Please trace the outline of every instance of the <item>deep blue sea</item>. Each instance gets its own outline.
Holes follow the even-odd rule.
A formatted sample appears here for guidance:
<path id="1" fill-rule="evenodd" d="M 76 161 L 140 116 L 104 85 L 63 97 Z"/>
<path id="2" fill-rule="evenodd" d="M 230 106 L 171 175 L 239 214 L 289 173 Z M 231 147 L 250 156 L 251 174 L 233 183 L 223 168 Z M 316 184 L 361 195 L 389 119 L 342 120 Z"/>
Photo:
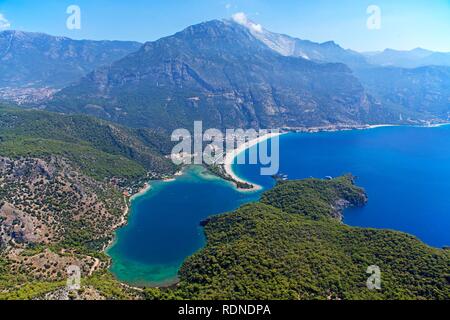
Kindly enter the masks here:
<path id="1" fill-rule="evenodd" d="M 335 132 L 286 134 L 280 138 L 280 173 L 288 175 L 289 179 L 335 177 L 349 172 L 357 177 L 357 184 L 365 188 L 370 199 L 366 207 L 346 210 L 344 222 L 348 225 L 398 230 L 412 234 L 431 246 L 442 247 L 450 244 L 450 125 L 434 128 L 408 127 L 384 127 L 375 129 Z M 117 241 L 108 253 L 113 259 L 112 271 L 120 280 L 136 285 L 163 285 L 173 283 L 176 279 L 177 270 L 185 259 L 203 246 L 205 241 L 199 222 L 208 216 L 232 210 L 247 202 L 256 201 L 261 192 L 247 193 L 238 191 L 229 183 L 203 173 L 200 167 L 192 167 L 174 182 L 158 182 L 152 184 L 152 190 L 133 202 L 129 225 L 117 231 Z M 234 171 L 242 178 L 261 185 L 266 189 L 273 187 L 275 181 L 270 177 L 260 176 L 259 165 L 234 165 Z"/>

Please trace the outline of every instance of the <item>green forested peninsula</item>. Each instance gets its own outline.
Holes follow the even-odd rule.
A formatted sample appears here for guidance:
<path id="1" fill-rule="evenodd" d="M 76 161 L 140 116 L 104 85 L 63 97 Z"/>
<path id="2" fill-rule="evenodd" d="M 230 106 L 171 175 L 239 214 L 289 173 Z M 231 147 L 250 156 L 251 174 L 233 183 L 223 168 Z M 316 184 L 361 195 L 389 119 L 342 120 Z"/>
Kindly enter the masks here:
<path id="1" fill-rule="evenodd" d="M 363 190 L 354 186 L 350 175 L 329 181 L 313 179 L 298 181 L 281 182 L 272 190 L 265 193 L 259 203 L 246 205 L 234 212 L 210 218 L 204 225 L 208 243 L 206 247 L 186 261 L 180 272 L 181 282 L 175 290 L 147 290 L 147 298 L 218 299 L 450 299 L 450 252 L 429 247 L 407 234 L 391 231 L 349 227 L 339 222 L 340 213 L 344 206 L 365 204 L 366 198 Z M 381 271 L 381 290 L 368 290 L 366 283 L 371 274 L 366 273 L 368 266 L 377 265 Z"/>

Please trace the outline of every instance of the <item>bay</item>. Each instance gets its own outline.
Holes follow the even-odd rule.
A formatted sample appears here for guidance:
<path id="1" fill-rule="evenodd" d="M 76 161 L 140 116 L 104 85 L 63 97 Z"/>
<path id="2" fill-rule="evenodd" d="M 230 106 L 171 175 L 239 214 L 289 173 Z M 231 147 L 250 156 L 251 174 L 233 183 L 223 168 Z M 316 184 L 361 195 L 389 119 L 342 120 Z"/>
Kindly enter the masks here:
<path id="1" fill-rule="evenodd" d="M 280 136 L 280 173 L 285 174 L 291 179 L 335 177 L 347 173 L 355 175 L 357 184 L 365 188 L 370 199 L 366 207 L 349 209 L 345 211 L 344 223 L 354 226 L 396 230 L 410 233 L 431 246 L 441 247 L 450 245 L 450 155 L 450 125 L 432 128 L 416 127 L 383 127 L 369 130 L 311 133 L 293 133 Z M 128 225 L 118 230 L 115 243 L 108 251 L 113 261 L 111 270 L 119 280 L 138 286 L 165 286 L 176 283 L 178 271 L 184 260 L 206 245 L 200 222 L 209 216 L 234 210 L 243 204 L 258 200 L 262 192 L 275 186 L 272 177 L 260 175 L 260 165 L 232 165 L 237 176 L 263 187 L 259 192 L 240 192 L 230 183 L 208 174 L 203 167 L 189 167 L 184 174 L 173 181 L 165 182 L 152 182 L 150 191 L 133 201 Z"/>

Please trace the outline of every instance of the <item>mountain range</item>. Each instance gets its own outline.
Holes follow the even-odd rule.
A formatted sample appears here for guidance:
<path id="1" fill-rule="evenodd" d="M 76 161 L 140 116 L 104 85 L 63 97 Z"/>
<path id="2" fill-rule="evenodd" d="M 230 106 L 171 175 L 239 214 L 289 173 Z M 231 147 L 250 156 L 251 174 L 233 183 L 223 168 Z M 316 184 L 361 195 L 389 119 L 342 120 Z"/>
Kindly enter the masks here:
<path id="1" fill-rule="evenodd" d="M 0 69 L 7 70 L 0 82 L 0 96 L 32 107 L 67 113 L 83 113 L 132 127 L 172 129 L 182 127 L 190 128 L 195 120 L 202 120 L 207 127 L 298 128 L 337 125 L 357 125 L 388 123 L 417 124 L 448 121 L 450 101 L 450 67 L 445 64 L 446 54 L 417 49 L 410 52 L 387 50 L 382 53 L 361 53 L 343 48 L 333 42 L 317 43 L 271 32 L 249 21 L 214 20 L 189 27 L 173 35 L 142 45 L 132 42 L 77 41 L 65 38 L 11 31 L 2 33 L 0 39 L 15 39 L 0 61 Z M 427 61 L 442 61 L 441 65 L 423 65 Z M 31 88 L 44 88 L 50 92 L 39 90 L 37 95 Z M 36 71 L 35 57 L 42 61 Z M 15 70 L 16 75 L 7 74 L 8 70 Z M 27 93 L 36 98 L 26 99 Z M 2 94 L 2 86 L 9 87 Z M 26 55 L 30 64 L 24 63 Z M 16 87 L 22 88 L 16 93 Z"/>
<path id="2" fill-rule="evenodd" d="M 249 20 L 243 24 L 249 29 L 252 35 L 280 54 L 287 56 L 299 57 L 321 63 L 333 62 L 342 63 L 350 67 L 357 78 L 370 96 L 377 102 L 383 105 L 385 114 L 383 118 L 386 123 L 411 123 L 433 119 L 434 121 L 445 120 L 449 119 L 450 95 L 450 53 L 435 52 L 419 48 L 409 51 L 402 51 L 387 49 L 383 52 L 361 53 L 352 50 L 344 49 L 332 41 L 320 43 L 297 39 L 286 35 L 277 34 L 261 28 L 255 28 L 255 24 Z M 379 121 L 380 117 L 369 119 L 375 122 Z"/>
<path id="3" fill-rule="evenodd" d="M 83 112 L 134 127 L 155 127 L 163 125 L 169 128 L 190 127 L 194 120 L 204 120 L 205 126 L 218 128 L 235 127 L 293 127 L 323 125 L 333 123 L 361 123 L 375 117 L 380 108 L 371 99 L 347 66 L 335 63 L 317 63 L 302 58 L 281 56 L 252 35 L 248 29 L 236 23 L 227 21 L 212 21 L 190 27 L 170 37 L 147 43 L 138 51 L 106 67 L 100 68 L 86 76 L 78 83 L 68 87 L 56 94 L 49 109 L 62 112 Z"/>
<path id="4" fill-rule="evenodd" d="M 64 37 L 55 37 L 44 34 L 15 31 L 2 31 L 0 35 L 0 87 L 39 87 L 44 86 L 61 88 L 77 80 L 89 72 L 100 66 L 109 64 L 138 49 L 142 44 L 135 42 L 105 41 L 74 40 Z"/>
<path id="5" fill-rule="evenodd" d="M 450 66 L 450 53 L 436 52 L 420 48 L 418 48 L 408 51 L 398 51 L 400 50 L 387 49 L 381 52 L 363 53 L 369 63 L 384 66 L 394 66 L 406 68 L 414 68 L 433 65 L 438 66 Z"/>

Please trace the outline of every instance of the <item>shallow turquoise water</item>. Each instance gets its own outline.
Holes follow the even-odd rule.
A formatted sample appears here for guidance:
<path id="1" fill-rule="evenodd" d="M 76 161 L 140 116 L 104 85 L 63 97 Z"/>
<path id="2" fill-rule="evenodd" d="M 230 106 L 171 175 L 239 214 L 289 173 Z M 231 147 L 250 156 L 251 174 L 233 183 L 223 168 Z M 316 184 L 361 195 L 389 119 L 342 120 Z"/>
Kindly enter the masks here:
<path id="1" fill-rule="evenodd" d="M 414 235 L 430 245 L 440 247 L 450 244 L 450 159 L 450 126 L 436 128 L 390 127 L 368 130 L 305 134 L 290 134 L 280 137 L 280 172 L 288 175 L 290 179 L 314 177 L 336 176 L 350 172 L 357 176 L 357 184 L 365 188 L 369 196 L 369 204 L 363 208 L 346 210 L 345 221 L 348 225 L 400 230 Z M 185 259 L 204 246 L 205 240 L 199 223 L 208 216 L 233 210 L 245 203 L 258 200 L 261 192 L 247 193 L 237 191 L 232 184 L 204 173 L 202 167 L 191 167 L 173 182 L 154 182 L 150 192 L 133 201 L 129 224 L 117 232 L 117 241 L 108 252 L 113 260 L 112 271 L 118 279 L 133 285 L 146 286 L 159 286 L 173 284 L 177 279 L 177 271 Z M 274 182 L 271 177 L 261 176 L 259 165 L 235 165 L 234 170 L 242 178 L 261 185 L 266 189 L 273 187 Z"/>
<path id="2" fill-rule="evenodd" d="M 192 167 L 187 169 L 184 175 L 171 182 L 154 182 L 149 192 L 133 201 L 128 225 L 117 231 L 116 243 L 107 251 L 113 261 L 111 269 L 118 279 L 130 284 L 140 286 L 158 286 L 169 285 L 176 282 L 178 270 L 185 258 L 191 255 L 204 246 L 205 241 L 200 222 L 209 216 L 233 210 L 244 203 L 258 199 L 258 193 L 245 193 L 237 191 L 232 184 L 205 173 L 203 167 Z"/>

